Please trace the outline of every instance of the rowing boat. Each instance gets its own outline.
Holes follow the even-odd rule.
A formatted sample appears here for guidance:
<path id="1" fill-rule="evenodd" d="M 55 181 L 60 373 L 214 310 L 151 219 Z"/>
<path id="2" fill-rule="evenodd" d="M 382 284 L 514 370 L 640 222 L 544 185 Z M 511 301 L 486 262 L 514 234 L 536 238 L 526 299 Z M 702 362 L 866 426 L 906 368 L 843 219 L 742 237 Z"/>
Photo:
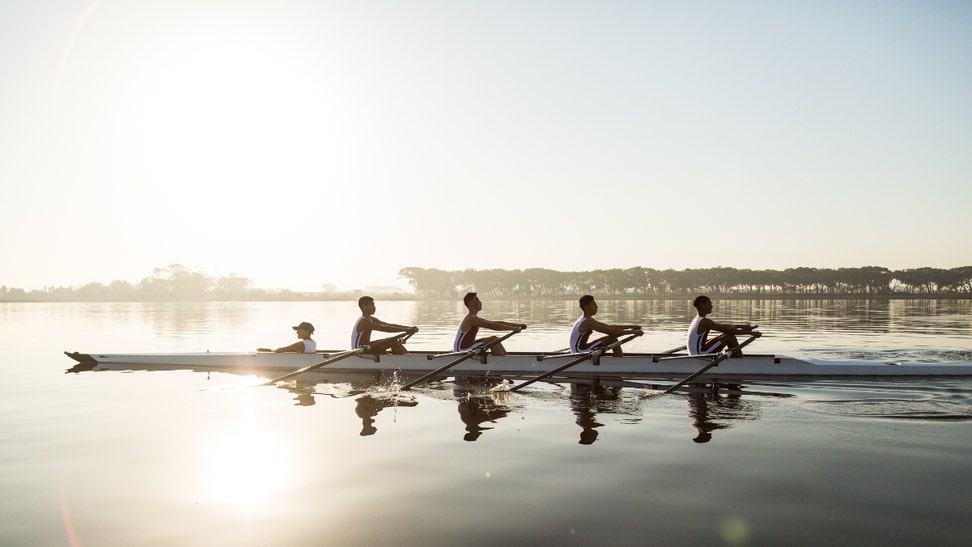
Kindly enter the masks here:
<path id="1" fill-rule="evenodd" d="M 177 369 L 208 370 L 260 376 L 305 368 L 344 352 L 335 350 L 309 354 L 258 352 L 148 353 L 121 354 L 64 352 L 78 363 L 78 370 L 156 370 Z M 972 376 L 972 363 L 930 363 L 800 359 L 784 356 L 748 354 L 741 358 L 728 359 L 706 371 L 702 376 L 708 378 L 792 377 L 797 376 L 823 377 L 954 376 Z M 562 374 L 573 376 L 609 375 L 631 377 L 678 376 L 692 373 L 711 361 L 712 357 L 677 354 L 634 353 L 619 357 L 604 355 L 579 363 Z M 448 376 L 467 375 L 532 376 L 541 375 L 577 358 L 579 354 L 512 352 L 506 356 L 480 355 L 457 364 L 449 370 Z M 424 374 L 435 370 L 459 354 L 417 351 L 402 355 L 355 355 L 330 364 L 317 371 L 399 372 L 403 374 Z"/>

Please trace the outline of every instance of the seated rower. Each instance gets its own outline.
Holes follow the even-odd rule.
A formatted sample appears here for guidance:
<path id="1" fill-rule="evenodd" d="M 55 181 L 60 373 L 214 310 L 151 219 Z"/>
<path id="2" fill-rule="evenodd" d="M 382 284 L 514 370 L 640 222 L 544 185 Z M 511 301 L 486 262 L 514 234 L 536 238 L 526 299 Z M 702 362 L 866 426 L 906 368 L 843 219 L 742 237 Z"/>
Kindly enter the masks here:
<path id="1" fill-rule="evenodd" d="M 368 353 L 379 354 L 390 350 L 394 354 L 403 354 L 407 353 L 403 343 L 397 339 L 386 339 L 371 341 L 371 331 L 376 331 L 393 333 L 398 332 L 408 332 L 413 333 L 418 331 L 417 327 L 399 325 L 385 322 L 373 316 L 376 310 L 374 299 L 369 296 L 362 296 L 357 302 L 362 315 L 354 324 L 351 335 L 351 345 L 353 350 L 363 346 L 370 346 Z"/>
<path id="2" fill-rule="evenodd" d="M 482 303 L 475 292 L 469 292 L 464 296 L 463 301 L 468 310 L 468 314 L 462 320 L 456 334 L 453 351 L 458 352 L 467 351 L 478 346 L 489 344 L 498 339 L 495 335 L 482 338 L 476 338 L 479 328 L 501 331 L 511 331 L 518 332 L 527 328 L 526 324 L 515 323 L 503 321 L 492 321 L 481 318 L 477 315 L 482 309 Z M 489 352 L 495 356 L 503 356 L 507 353 L 501 342 L 489 346 Z"/>
<path id="3" fill-rule="evenodd" d="M 314 329 L 313 325 L 308 322 L 301 322 L 299 325 L 292 327 L 296 332 L 297 336 L 300 340 L 293 344 L 272 350 L 275 353 L 291 352 L 304 353 L 316 353 L 316 341 L 311 339 Z M 272 351 L 268 348 L 260 348 L 256 351 Z"/>
<path id="4" fill-rule="evenodd" d="M 571 352 L 576 353 L 586 352 L 615 343 L 620 336 L 642 332 L 642 327 L 638 325 L 613 325 L 600 322 L 592 317 L 597 313 L 598 307 L 593 295 L 585 295 L 579 298 L 579 304 L 583 314 L 575 323 L 571 332 L 569 345 Z M 623 356 L 623 352 L 620 346 L 615 346 L 612 354 L 617 357 Z M 606 335 L 594 340 L 588 338 L 596 331 Z"/>
<path id="5" fill-rule="evenodd" d="M 691 324 L 687 332 L 686 345 L 689 355 L 699 355 L 719 352 L 726 348 L 731 349 L 736 348 L 739 344 L 735 335 L 748 335 L 760 337 L 762 333 L 752 330 L 751 325 L 731 324 L 719 324 L 706 317 L 713 309 L 712 302 L 708 296 L 700 295 L 694 299 L 693 304 L 698 314 Z M 723 333 L 715 337 L 709 338 L 709 333 L 714 330 Z M 742 351 L 734 351 L 731 357 L 742 357 Z"/>

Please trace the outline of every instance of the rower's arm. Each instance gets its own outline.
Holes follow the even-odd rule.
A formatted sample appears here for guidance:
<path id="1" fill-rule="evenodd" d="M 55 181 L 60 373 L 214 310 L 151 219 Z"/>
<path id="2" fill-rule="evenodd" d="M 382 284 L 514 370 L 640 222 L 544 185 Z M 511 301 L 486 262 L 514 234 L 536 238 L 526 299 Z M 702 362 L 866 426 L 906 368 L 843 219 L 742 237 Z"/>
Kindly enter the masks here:
<path id="1" fill-rule="evenodd" d="M 526 324 L 520 324 L 503 321 L 491 321 L 476 316 L 471 319 L 471 323 L 475 326 L 488 329 L 501 331 L 510 330 L 518 331 L 526 328 Z"/>
<path id="2" fill-rule="evenodd" d="M 300 341 L 293 344 L 275 349 L 274 352 L 277 353 L 292 352 L 296 352 L 303 353 L 305 348 L 303 341 Z"/>
<path id="3" fill-rule="evenodd" d="M 407 326 L 384 322 L 376 318 L 371 318 L 373 327 L 373 330 L 376 330 L 384 332 L 406 332 L 416 327 Z"/>
<path id="4" fill-rule="evenodd" d="M 611 325 L 603 323 L 592 318 L 588 318 L 588 322 L 592 331 L 593 330 L 605 334 L 613 336 L 621 336 L 633 333 L 642 329 L 639 325 Z"/>
<path id="5" fill-rule="evenodd" d="M 720 324 L 705 318 L 698 327 L 702 328 L 705 326 L 713 330 L 727 334 L 743 334 L 759 336 L 762 334 L 757 331 L 754 331 L 751 327 L 751 325 L 733 324 Z M 708 325 L 704 324 L 708 321 Z"/>

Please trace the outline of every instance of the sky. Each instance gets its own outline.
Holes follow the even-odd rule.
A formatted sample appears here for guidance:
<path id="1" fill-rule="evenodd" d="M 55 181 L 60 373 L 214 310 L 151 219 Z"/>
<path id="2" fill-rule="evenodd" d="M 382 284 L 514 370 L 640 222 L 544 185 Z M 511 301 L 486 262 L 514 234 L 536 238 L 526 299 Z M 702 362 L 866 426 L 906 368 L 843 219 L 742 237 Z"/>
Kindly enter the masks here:
<path id="1" fill-rule="evenodd" d="M 894 269 L 972 265 L 972 32 L 972 3 L 964 1 L 547 1 L 77 0 L 5 0 L 0 3 L 0 285 L 27 289 L 140 280 L 173 263 L 214 276 L 241 275 L 260 287 L 318 291 L 326 284 L 347 290 L 379 285 L 408 285 L 397 274 L 401 268 L 588 270 L 640 266 L 659 269 L 726 267 L 765 269 L 883 266 Z"/>

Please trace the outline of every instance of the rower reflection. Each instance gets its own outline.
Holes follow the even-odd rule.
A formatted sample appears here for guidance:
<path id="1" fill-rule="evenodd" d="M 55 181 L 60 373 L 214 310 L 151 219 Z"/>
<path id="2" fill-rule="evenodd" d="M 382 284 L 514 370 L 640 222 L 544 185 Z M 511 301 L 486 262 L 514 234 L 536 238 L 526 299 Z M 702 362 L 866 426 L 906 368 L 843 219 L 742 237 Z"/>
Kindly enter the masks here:
<path id="1" fill-rule="evenodd" d="M 400 407 L 413 407 L 417 405 L 418 401 L 408 398 L 401 398 L 392 394 L 383 394 L 381 395 L 368 393 L 361 396 L 356 399 L 357 404 L 355 410 L 356 415 L 362 420 L 362 428 L 359 436 L 369 436 L 375 434 L 378 430 L 375 424 L 375 418 L 382 409 Z"/>
<path id="2" fill-rule="evenodd" d="M 292 387 L 286 387 L 287 390 L 295 395 L 294 400 L 295 401 L 294 406 L 311 406 L 315 404 L 314 392 L 315 382 L 311 382 L 298 380 Z"/>
<path id="3" fill-rule="evenodd" d="M 571 408 L 576 417 L 575 423 L 581 427 L 579 444 L 590 445 L 597 439 L 598 433 L 597 428 L 605 425 L 597 421 L 596 417 L 599 412 L 610 412 L 616 409 L 616 401 L 620 398 L 621 387 L 602 385 L 599 379 L 595 379 L 589 383 L 574 382 L 570 386 L 570 400 Z"/>
<path id="4" fill-rule="evenodd" d="M 320 382 L 316 380 L 296 380 L 291 383 L 282 383 L 277 385 L 277 388 L 284 390 L 294 395 L 294 406 L 312 406 L 316 404 L 316 396 L 320 396 L 324 395 L 334 398 L 343 398 L 361 393 L 364 389 L 356 388 L 346 383 L 341 383 L 335 384 L 328 382 Z"/>
<path id="5" fill-rule="evenodd" d="M 696 431 L 696 435 L 692 440 L 697 443 L 706 443 L 711 440 L 714 431 L 733 428 L 729 421 L 759 419 L 759 404 L 751 400 L 744 401 L 742 397 L 743 393 L 742 386 L 738 384 L 712 384 L 704 382 L 695 382 L 687 385 L 687 403 L 689 408 L 688 415 L 692 420 L 692 425 Z"/>
<path id="6" fill-rule="evenodd" d="M 486 431 L 494 428 L 482 425 L 486 423 L 495 423 L 498 419 L 508 416 L 509 408 L 502 403 L 509 397 L 508 392 L 493 392 L 489 390 L 503 382 L 499 378 L 473 378 L 456 377 L 454 387 L 454 395 L 458 402 L 458 410 L 461 420 L 465 425 L 465 433 L 463 437 L 465 441 L 475 441 Z"/>

